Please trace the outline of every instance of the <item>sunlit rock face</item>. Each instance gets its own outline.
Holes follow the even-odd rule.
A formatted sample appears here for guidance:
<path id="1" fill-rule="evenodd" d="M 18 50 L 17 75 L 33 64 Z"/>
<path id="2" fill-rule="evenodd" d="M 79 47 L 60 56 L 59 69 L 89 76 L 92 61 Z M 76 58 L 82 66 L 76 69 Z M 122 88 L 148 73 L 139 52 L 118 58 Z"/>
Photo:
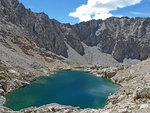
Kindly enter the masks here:
<path id="1" fill-rule="evenodd" d="M 35 43 L 41 47 L 51 51 L 59 55 L 61 55 L 65 57 L 68 57 L 67 49 L 68 49 L 65 43 L 65 42 L 69 44 L 78 54 L 83 55 L 84 55 L 84 48 L 81 42 L 84 42 L 86 45 L 91 46 L 98 46 L 100 51 L 110 54 L 117 60 L 121 62 L 122 62 L 124 58 L 127 58 L 138 59 L 142 60 L 147 58 L 149 53 L 150 53 L 150 46 L 149 42 L 150 38 L 150 18 L 135 18 L 121 17 L 123 18 L 112 17 L 105 20 L 94 20 L 87 22 L 83 22 L 75 25 L 65 24 L 60 23 L 57 21 L 53 19 L 49 19 L 49 18 L 46 14 L 42 13 L 34 13 L 29 9 L 25 9 L 25 7 L 16 0 L 0 0 L 0 17 L 6 20 L 23 27 L 26 32 L 28 32 L 30 36 L 29 36 Z"/>

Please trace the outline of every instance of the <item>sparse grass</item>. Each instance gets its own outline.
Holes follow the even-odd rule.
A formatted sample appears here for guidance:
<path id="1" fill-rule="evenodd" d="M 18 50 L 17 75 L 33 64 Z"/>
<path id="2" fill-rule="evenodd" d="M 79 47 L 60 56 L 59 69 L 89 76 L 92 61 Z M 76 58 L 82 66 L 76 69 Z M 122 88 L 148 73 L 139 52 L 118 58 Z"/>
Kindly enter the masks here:
<path id="1" fill-rule="evenodd" d="M 27 113 L 32 113 L 32 111 L 24 111 Z"/>
<path id="2" fill-rule="evenodd" d="M 93 70 L 95 69 L 98 70 L 102 68 L 100 66 L 96 66 L 96 65 L 92 67 L 89 68 Z"/>
<path id="3" fill-rule="evenodd" d="M 10 79 L 17 79 L 23 81 L 27 81 L 25 77 L 21 76 L 21 75 L 18 77 L 14 75 L 9 75 L 8 72 L 8 68 L 6 67 L 2 67 L 1 65 L 0 70 L 1 71 L 5 72 L 4 73 L 4 76 Z"/>
<path id="4" fill-rule="evenodd" d="M 19 77 L 13 76 L 9 77 L 12 79 L 17 79 L 23 81 L 27 81 L 21 76 L 17 76 Z"/>
<path id="5" fill-rule="evenodd" d="M 78 69 L 85 68 L 81 66 L 77 66 L 74 68 L 80 68 Z"/>
<path id="6" fill-rule="evenodd" d="M 8 73 L 8 69 L 5 67 L 0 67 L 0 71 L 3 71 L 4 73 Z"/>
<path id="7" fill-rule="evenodd" d="M 8 74 L 8 68 L 6 67 L 0 67 L 0 70 L 4 72 L 5 77 L 9 78 L 10 80 L 11 78 Z"/>
<path id="8" fill-rule="evenodd" d="M 33 41 L 31 39 L 27 38 L 25 39 L 31 44 L 33 44 Z"/>

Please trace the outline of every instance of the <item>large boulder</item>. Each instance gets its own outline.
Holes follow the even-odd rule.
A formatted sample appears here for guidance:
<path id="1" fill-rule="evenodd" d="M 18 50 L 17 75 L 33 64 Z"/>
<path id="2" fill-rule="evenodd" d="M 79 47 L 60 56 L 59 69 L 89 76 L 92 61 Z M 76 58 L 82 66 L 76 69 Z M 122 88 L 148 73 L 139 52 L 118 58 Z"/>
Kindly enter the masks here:
<path id="1" fill-rule="evenodd" d="M 150 98 L 150 87 L 148 88 L 144 88 L 137 90 L 136 89 L 133 93 L 133 99 L 135 100 L 139 98 Z"/>
<path id="2" fill-rule="evenodd" d="M 4 94 L 4 90 L 2 89 L 0 89 L 0 96 L 3 96 Z"/>
<path id="3" fill-rule="evenodd" d="M 6 99 L 2 96 L 0 96 L 0 106 L 4 105 L 6 101 Z"/>

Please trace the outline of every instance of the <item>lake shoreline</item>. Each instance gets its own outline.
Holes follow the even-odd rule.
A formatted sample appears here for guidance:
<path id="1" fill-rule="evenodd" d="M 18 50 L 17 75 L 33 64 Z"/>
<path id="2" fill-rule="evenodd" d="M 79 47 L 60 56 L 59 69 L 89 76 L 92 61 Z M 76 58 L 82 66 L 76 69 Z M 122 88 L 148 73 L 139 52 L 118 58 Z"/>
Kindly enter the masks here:
<path id="1" fill-rule="evenodd" d="M 68 66 L 67 68 L 61 67 L 62 68 L 59 67 L 58 69 L 54 70 L 50 73 L 53 73 L 49 75 L 48 76 L 51 76 L 57 72 L 58 71 L 77 71 L 89 73 L 93 75 L 94 76 L 104 78 L 108 80 L 114 84 L 116 84 L 112 79 L 111 81 L 111 78 L 100 76 L 98 76 L 94 73 L 96 72 L 92 70 L 94 69 L 89 69 L 92 67 L 90 66 L 91 67 L 85 66 L 82 67 L 84 68 L 76 68 L 76 66 Z M 9 92 L 5 93 L 4 97 L 9 93 L 13 92 L 21 88 L 23 88 L 30 85 L 32 82 L 36 81 L 37 78 L 42 77 L 42 76 L 36 76 L 30 83 L 26 84 L 25 85 L 18 88 L 14 89 Z M 6 102 L 6 100 L 4 105 L 5 107 Z M 46 76 L 48 75 L 42 75 L 45 76 Z M 121 85 L 117 84 L 118 85 L 120 86 Z M 105 107 L 107 104 L 104 106 Z"/>
<path id="2" fill-rule="evenodd" d="M 70 65 L 64 66 L 60 66 L 54 69 L 53 72 L 61 70 L 75 70 L 79 71 L 92 73 L 95 76 L 102 77 L 106 77 L 106 78 L 110 77 L 111 81 L 116 84 L 120 84 L 120 88 L 112 95 L 108 96 L 107 102 L 104 108 L 100 109 L 80 109 L 79 107 L 65 106 L 57 104 L 49 104 L 39 107 L 30 108 L 22 109 L 23 110 L 16 112 L 19 113 L 33 111 L 42 112 L 46 112 L 44 111 L 50 112 L 54 112 L 58 111 L 62 112 L 68 110 L 66 111 L 78 113 L 83 112 L 95 113 L 99 112 L 101 113 L 106 112 L 110 113 L 114 112 L 118 113 L 127 112 L 134 112 L 141 113 L 137 111 L 140 111 L 144 113 L 143 110 L 149 111 L 150 110 L 148 106 L 149 106 L 149 98 L 144 98 L 140 95 L 143 94 L 148 95 L 146 94 L 150 92 L 144 92 L 143 90 L 148 90 L 147 81 L 149 80 L 148 76 L 150 64 L 149 65 L 150 59 L 149 59 L 145 61 L 144 61 L 139 64 L 130 66 L 110 67 L 99 67 L 83 65 L 78 65 L 68 66 Z M 142 78 L 143 80 L 143 75 L 146 75 L 144 79 L 146 79 L 144 83 L 141 80 Z M 141 76 L 141 72 L 143 73 Z M 140 80 L 140 82 L 136 82 L 139 81 Z M 147 104 L 144 103 L 147 102 Z M 137 88 L 138 86 L 138 90 Z"/>
<path id="3" fill-rule="evenodd" d="M 40 96 L 37 98 L 43 98 L 40 103 L 41 103 L 42 106 L 42 102 L 46 101 L 47 105 L 49 102 L 52 103 L 56 103 L 60 96 L 61 100 L 62 101 L 58 101 L 58 103 L 62 103 L 64 105 L 80 106 L 83 109 L 87 108 L 86 105 L 90 106 L 88 108 L 92 108 L 94 109 L 99 108 L 103 108 L 106 101 L 107 95 L 114 93 L 118 88 L 118 86 L 114 84 L 110 81 L 102 78 L 92 76 L 94 75 L 92 74 L 79 71 L 70 71 L 66 70 L 68 71 L 57 71 L 56 74 L 53 75 L 53 77 L 44 77 L 44 76 L 37 79 L 37 81 L 31 83 L 31 85 L 22 89 L 18 90 L 7 95 L 7 99 L 9 99 L 6 104 L 7 107 L 13 108 L 14 102 L 16 103 L 20 103 L 19 107 L 20 106 L 21 108 L 21 103 L 25 103 L 27 101 L 22 102 L 20 101 L 24 98 L 28 99 L 28 94 L 31 92 L 35 98 L 38 96 Z M 51 102 L 54 98 L 55 97 L 51 96 L 49 97 L 53 97 L 53 99 L 48 100 L 44 100 L 45 97 L 42 97 L 42 93 L 38 93 L 39 90 L 36 90 L 37 84 L 39 89 L 41 85 L 41 89 L 43 93 L 44 92 L 48 90 L 50 90 L 50 92 L 47 92 L 48 95 L 51 95 L 51 91 L 56 94 L 57 95 L 62 95 L 57 97 L 56 101 L 52 102 Z M 55 93 L 56 90 L 52 91 L 54 90 L 48 88 L 50 88 L 51 85 L 55 88 L 53 89 L 57 89 L 54 87 L 58 87 L 59 84 L 63 84 L 60 86 L 65 88 L 62 89 L 60 88 L 59 87 L 58 92 Z M 91 99 L 90 102 L 87 101 L 88 100 L 91 98 L 98 98 L 99 101 L 96 105 L 95 101 L 94 104 Z M 73 99 L 77 98 L 79 98 L 81 97 L 77 94 L 80 93 L 85 95 L 76 103 L 73 103 L 76 101 Z M 70 91 L 71 92 L 76 96 L 73 98 L 68 95 Z M 90 104 L 84 104 L 85 103 L 80 104 L 80 100 L 82 102 L 86 101 L 85 100 Z M 47 84 L 49 84 L 46 89 L 42 88 L 43 84 L 44 86 Z M 66 99 L 62 99 L 67 97 L 70 100 L 68 104 L 68 101 L 66 104 Z M 24 96 L 22 97 L 20 93 L 21 91 L 25 92 L 23 94 Z M 105 89 L 104 87 L 104 93 L 103 90 L 103 85 L 108 88 Z M 24 105 L 27 106 L 31 104 L 27 103 Z M 80 86 L 79 86 L 75 83 L 79 82 Z M 16 98 L 14 101 L 14 97 L 18 97 L 16 101 Z M 12 109 L 15 110 L 21 110 L 19 109 Z M 55 82 L 53 81 L 49 81 L 51 80 L 55 80 Z M 76 89 L 75 91 L 71 89 Z M 38 92 L 36 93 L 34 95 L 34 92 Z M 86 93 L 84 92 L 81 91 L 86 91 Z M 85 98 L 88 96 L 88 99 Z M 94 87 L 94 91 L 93 93 L 93 89 Z M 101 95 L 105 95 L 104 97 Z M 33 98 L 32 103 L 34 100 Z M 71 86 L 69 85 L 70 83 L 71 85 Z M 28 92 L 28 93 L 26 92 L 27 90 Z M 96 97 L 94 96 L 95 94 L 96 96 Z M 61 81 L 58 80 L 60 79 Z M 88 84 L 91 83 L 93 84 Z M 62 85 L 64 84 L 65 86 Z M 63 92 L 62 94 L 60 93 Z M 66 92 L 65 94 L 63 93 Z M 99 94 L 96 93 L 98 93 L 99 91 Z"/>

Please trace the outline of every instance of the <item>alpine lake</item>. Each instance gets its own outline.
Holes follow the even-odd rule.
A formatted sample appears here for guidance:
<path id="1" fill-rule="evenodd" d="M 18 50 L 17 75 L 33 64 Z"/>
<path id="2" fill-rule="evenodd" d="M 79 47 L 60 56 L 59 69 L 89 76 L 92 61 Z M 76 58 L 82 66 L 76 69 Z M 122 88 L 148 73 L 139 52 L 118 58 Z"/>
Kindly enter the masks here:
<path id="1" fill-rule="evenodd" d="M 105 106 L 107 99 L 109 95 L 115 93 L 119 86 L 106 79 L 98 77 L 95 76 L 89 73 L 77 71 L 57 71 L 56 73 L 48 77 L 46 76 L 40 77 L 35 80 L 37 81 L 32 82 L 30 85 L 7 94 L 6 97 L 6 101 L 7 99 L 5 106 L 11 108 L 11 109 L 16 111 L 24 108 L 31 107 L 37 107 L 48 104 L 53 103 L 57 103 L 63 105 L 70 105 L 75 107 L 86 108 L 101 108 Z"/>

